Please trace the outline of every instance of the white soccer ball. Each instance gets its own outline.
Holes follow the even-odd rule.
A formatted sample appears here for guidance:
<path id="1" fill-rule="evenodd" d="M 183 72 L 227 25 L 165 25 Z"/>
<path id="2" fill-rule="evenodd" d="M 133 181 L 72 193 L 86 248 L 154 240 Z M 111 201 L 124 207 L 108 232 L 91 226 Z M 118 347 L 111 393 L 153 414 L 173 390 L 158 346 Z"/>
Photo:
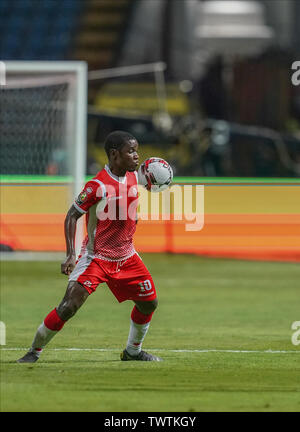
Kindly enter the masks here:
<path id="1" fill-rule="evenodd" d="M 173 177 L 173 171 L 171 167 L 168 162 L 163 159 L 155 157 L 151 157 L 143 162 L 140 166 L 138 172 L 138 183 L 145 187 L 148 191 L 155 192 L 160 192 L 168 188 L 172 181 Z"/>

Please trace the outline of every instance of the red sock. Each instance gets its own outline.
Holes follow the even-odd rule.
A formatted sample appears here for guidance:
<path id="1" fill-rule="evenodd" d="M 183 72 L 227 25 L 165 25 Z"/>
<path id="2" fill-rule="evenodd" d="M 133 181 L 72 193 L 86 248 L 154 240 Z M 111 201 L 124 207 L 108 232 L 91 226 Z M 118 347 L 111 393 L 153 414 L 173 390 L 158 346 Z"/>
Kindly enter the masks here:
<path id="1" fill-rule="evenodd" d="M 137 324 L 145 324 L 151 321 L 152 316 L 154 312 L 153 312 L 149 314 L 144 314 L 140 312 L 136 306 L 135 305 L 131 313 L 131 319 Z"/>
<path id="2" fill-rule="evenodd" d="M 59 317 L 55 308 L 47 315 L 44 321 L 45 326 L 49 329 L 53 331 L 58 331 L 62 328 L 66 321 L 63 320 Z"/>

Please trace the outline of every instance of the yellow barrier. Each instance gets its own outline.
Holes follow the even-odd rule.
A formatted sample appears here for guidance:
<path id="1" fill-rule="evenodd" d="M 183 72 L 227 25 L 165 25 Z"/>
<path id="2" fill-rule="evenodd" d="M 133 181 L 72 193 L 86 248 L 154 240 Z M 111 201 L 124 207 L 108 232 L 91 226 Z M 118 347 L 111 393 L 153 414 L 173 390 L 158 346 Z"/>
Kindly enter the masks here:
<path id="1" fill-rule="evenodd" d="M 187 231 L 187 224 L 191 222 L 185 217 L 181 220 L 174 220 L 174 208 L 171 207 L 170 217 L 165 218 L 162 201 L 156 202 L 156 216 L 158 220 L 139 220 L 135 237 L 135 247 L 140 252 L 157 252 L 190 253 L 212 256 L 254 259 L 300 261 L 300 186 L 239 186 L 231 185 L 229 186 L 204 186 L 204 226 L 197 230 Z M 3 184 L 0 189 L 1 205 L 1 243 L 9 245 L 16 250 L 47 251 L 64 251 L 63 220 L 70 204 L 69 189 L 66 185 L 8 185 Z M 140 207 L 141 217 L 145 208 L 149 209 L 150 193 L 140 188 Z"/>

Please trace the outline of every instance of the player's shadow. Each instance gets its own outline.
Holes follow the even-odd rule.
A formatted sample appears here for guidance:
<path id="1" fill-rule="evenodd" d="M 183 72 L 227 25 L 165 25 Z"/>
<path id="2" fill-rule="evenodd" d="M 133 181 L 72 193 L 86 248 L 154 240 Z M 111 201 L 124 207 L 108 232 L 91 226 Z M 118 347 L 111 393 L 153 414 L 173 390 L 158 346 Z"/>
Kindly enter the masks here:
<path id="1" fill-rule="evenodd" d="M 67 362 L 64 360 L 45 360 L 35 363 L 18 363 L 17 360 L 8 360 L 6 361 L 0 361 L 0 364 L 17 364 L 21 367 L 23 366 L 31 368 L 35 366 L 35 365 L 52 364 L 63 364 Z M 118 359 L 111 359 L 103 360 L 99 359 L 87 360 L 79 360 L 73 359 L 75 360 L 68 360 L 67 363 L 74 363 L 78 364 L 83 363 L 94 363 L 92 364 L 99 363 L 111 363 L 120 362 L 120 360 Z"/>
<path id="2" fill-rule="evenodd" d="M 74 363 L 78 364 L 83 363 L 105 363 L 116 362 L 120 362 L 120 359 L 109 359 L 105 360 L 101 359 L 85 360 L 79 360 L 73 359 L 71 360 L 66 361 L 64 360 L 44 360 L 38 363 L 39 364 L 50 364 Z"/>

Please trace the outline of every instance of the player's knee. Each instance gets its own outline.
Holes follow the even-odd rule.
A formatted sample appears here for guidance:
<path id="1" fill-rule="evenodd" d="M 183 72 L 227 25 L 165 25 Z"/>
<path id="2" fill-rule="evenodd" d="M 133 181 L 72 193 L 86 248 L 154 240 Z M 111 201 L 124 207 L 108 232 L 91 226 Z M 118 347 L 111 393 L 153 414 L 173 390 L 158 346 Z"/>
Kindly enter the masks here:
<path id="1" fill-rule="evenodd" d="M 57 312 L 61 319 L 66 321 L 72 317 L 82 305 L 85 301 L 89 294 L 83 286 L 77 282 L 71 281 L 68 285 L 65 296 L 57 308 Z"/>
<path id="2" fill-rule="evenodd" d="M 65 300 L 67 301 L 63 301 L 57 308 L 57 312 L 60 318 L 65 321 L 69 320 L 72 316 L 74 316 L 78 309 L 77 305 L 73 302 L 69 300 Z"/>
<path id="3" fill-rule="evenodd" d="M 159 300 L 155 299 L 151 301 L 141 302 L 138 303 L 137 306 L 141 313 L 148 315 L 154 312 L 158 305 L 158 301 Z"/>
<path id="4" fill-rule="evenodd" d="M 152 304 L 152 308 L 153 308 L 152 312 L 153 312 L 157 309 L 158 305 L 158 299 L 157 298 L 155 299 L 151 302 Z"/>

